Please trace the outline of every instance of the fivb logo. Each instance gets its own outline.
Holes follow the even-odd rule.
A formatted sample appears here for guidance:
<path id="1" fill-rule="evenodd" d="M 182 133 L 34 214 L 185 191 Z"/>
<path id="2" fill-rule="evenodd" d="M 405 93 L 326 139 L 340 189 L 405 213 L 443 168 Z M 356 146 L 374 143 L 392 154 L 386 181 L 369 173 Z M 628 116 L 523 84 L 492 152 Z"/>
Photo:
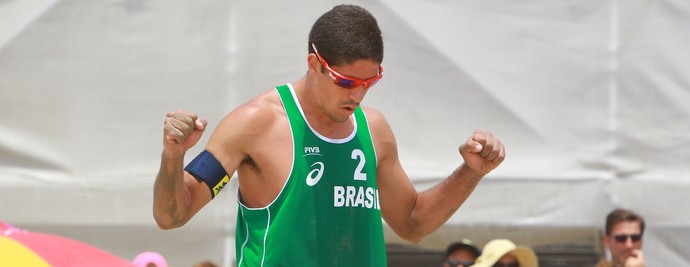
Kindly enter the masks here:
<path id="1" fill-rule="evenodd" d="M 304 152 L 305 156 L 313 155 L 317 155 L 321 156 L 319 147 L 304 147 Z"/>

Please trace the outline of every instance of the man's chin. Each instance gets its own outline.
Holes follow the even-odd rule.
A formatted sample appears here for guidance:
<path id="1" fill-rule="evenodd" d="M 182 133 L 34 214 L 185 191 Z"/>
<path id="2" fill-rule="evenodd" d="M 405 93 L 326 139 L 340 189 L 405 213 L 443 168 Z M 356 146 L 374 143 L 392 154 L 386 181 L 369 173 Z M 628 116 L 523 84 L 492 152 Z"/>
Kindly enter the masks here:
<path id="1" fill-rule="evenodd" d="M 631 257 L 631 254 L 627 253 L 623 254 L 618 255 L 618 257 L 614 257 L 612 258 L 613 262 L 611 262 L 616 264 L 613 266 L 624 266 L 624 265 L 627 260 L 627 259 Z"/>

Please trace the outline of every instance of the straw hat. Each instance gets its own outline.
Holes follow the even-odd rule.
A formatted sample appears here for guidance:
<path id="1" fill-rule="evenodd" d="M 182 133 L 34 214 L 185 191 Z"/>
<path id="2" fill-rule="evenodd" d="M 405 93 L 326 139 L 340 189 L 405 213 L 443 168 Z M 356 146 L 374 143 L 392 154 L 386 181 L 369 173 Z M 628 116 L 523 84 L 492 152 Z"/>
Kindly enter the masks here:
<path id="1" fill-rule="evenodd" d="M 500 258 L 506 254 L 510 254 L 516 257 L 519 263 L 520 267 L 538 267 L 538 260 L 536 254 L 530 247 L 524 246 L 516 246 L 512 241 L 505 239 L 495 239 L 486 244 L 483 249 L 481 255 L 471 267 L 492 267 Z"/>

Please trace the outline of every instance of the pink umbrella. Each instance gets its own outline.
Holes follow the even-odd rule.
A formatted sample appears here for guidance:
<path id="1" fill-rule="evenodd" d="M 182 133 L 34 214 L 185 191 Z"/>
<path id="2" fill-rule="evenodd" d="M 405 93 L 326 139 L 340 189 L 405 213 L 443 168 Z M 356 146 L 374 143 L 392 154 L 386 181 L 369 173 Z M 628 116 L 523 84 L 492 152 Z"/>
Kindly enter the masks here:
<path id="1" fill-rule="evenodd" d="M 93 246 L 71 239 L 55 235 L 28 231 L 14 227 L 4 222 L 0 221 L 0 266 L 33 266 L 37 267 L 90 266 L 117 267 L 133 267 L 132 263 L 124 259 Z"/>

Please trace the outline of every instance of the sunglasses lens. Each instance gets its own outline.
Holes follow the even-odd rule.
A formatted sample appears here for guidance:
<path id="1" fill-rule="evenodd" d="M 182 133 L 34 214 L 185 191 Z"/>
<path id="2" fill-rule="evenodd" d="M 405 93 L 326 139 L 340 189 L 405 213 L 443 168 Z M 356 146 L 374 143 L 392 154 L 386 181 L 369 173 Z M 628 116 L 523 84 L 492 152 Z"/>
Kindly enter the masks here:
<path id="1" fill-rule="evenodd" d="M 356 81 L 348 79 L 341 78 L 337 78 L 335 82 L 337 85 L 346 88 L 353 88 L 359 85 Z"/>
<path id="2" fill-rule="evenodd" d="M 623 243 L 627 241 L 628 237 L 634 242 L 638 242 L 641 240 L 642 236 L 637 234 L 633 235 L 618 235 L 614 236 L 615 241 L 621 243 Z"/>
<path id="3" fill-rule="evenodd" d="M 465 261 L 461 261 L 454 259 L 448 259 L 447 262 L 449 266 L 454 267 L 469 267 L 473 265 L 474 263 L 475 262 Z"/>
<path id="4" fill-rule="evenodd" d="M 625 235 L 617 235 L 615 236 L 614 237 L 615 241 L 618 242 L 622 243 L 626 241 L 627 240 L 627 236 Z"/>
<path id="5" fill-rule="evenodd" d="M 642 236 L 640 235 L 631 235 L 631 238 L 633 242 L 637 242 L 641 240 Z"/>

